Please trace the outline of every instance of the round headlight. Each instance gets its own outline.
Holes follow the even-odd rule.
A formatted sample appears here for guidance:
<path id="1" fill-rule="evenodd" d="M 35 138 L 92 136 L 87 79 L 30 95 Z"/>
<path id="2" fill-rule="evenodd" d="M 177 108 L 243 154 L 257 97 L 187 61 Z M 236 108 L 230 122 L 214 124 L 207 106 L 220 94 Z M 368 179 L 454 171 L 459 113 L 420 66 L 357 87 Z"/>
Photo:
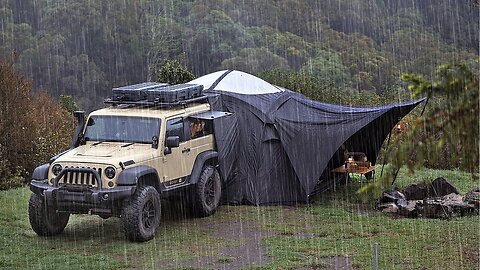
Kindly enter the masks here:
<path id="1" fill-rule="evenodd" d="M 59 174 L 62 170 L 63 169 L 61 165 L 59 164 L 55 164 L 52 168 L 52 172 L 55 176 L 59 175 Z"/>
<path id="2" fill-rule="evenodd" d="M 105 174 L 107 178 L 112 179 L 115 177 L 116 172 L 114 168 L 112 167 L 107 167 L 105 170 Z"/>

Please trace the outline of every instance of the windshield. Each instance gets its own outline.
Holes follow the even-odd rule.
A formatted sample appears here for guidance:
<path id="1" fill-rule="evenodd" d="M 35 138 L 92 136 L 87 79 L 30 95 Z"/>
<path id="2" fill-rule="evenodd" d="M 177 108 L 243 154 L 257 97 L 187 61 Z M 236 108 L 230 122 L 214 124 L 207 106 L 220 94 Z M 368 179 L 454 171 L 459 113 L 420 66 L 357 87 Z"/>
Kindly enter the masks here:
<path id="1" fill-rule="evenodd" d="M 154 118 L 120 116 L 110 116 L 96 115 L 89 118 L 85 132 L 85 141 L 100 141 L 121 142 L 144 143 L 152 143 L 152 136 L 159 136 L 160 128 L 160 119 Z"/>

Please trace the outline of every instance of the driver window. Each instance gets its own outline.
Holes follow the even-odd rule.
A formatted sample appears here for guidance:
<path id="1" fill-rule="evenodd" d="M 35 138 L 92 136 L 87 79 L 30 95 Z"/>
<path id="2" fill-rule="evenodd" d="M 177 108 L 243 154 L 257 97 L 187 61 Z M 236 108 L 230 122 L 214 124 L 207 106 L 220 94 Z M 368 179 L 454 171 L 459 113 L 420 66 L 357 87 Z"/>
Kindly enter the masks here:
<path id="1" fill-rule="evenodd" d="M 179 117 L 180 118 L 175 118 L 167 120 L 166 125 L 166 137 L 175 136 L 179 136 L 181 142 L 185 141 L 184 138 L 184 127 L 183 118 Z"/>

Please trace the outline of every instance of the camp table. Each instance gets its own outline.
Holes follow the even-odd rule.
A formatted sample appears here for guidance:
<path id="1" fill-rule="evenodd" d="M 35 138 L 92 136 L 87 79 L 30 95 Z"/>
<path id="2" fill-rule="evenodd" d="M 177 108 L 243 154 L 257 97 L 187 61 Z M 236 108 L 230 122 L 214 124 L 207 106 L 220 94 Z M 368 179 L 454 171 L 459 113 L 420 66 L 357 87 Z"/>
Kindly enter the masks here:
<path id="1" fill-rule="evenodd" d="M 375 166 L 362 167 L 356 166 L 350 166 L 346 167 L 345 165 L 342 166 L 338 167 L 333 170 L 332 171 L 332 172 L 339 173 L 343 173 L 347 174 L 347 179 L 350 178 L 350 173 L 352 173 L 359 174 L 363 176 L 368 180 L 364 175 L 370 172 L 373 172 L 373 176 L 372 179 L 374 179 L 375 170 Z"/>

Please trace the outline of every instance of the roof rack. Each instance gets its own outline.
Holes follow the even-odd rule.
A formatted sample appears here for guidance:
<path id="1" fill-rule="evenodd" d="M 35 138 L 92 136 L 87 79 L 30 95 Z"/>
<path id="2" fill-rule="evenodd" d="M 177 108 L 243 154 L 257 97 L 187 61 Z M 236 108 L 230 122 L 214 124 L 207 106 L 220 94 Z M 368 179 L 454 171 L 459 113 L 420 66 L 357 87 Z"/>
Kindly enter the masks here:
<path id="1" fill-rule="evenodd" d="M 170 107 L 197 102 L 207 102 L 208 97 L 202 94 L 203 86 L 195 84 L 186 84 L 170 85 L 162 83 L 157 83 L 147 82 L 149 83 L 144 83 L 114 88 L 112 89 L 113 97 L 104 100 L 105 104 L 119 105 L 123 104 L 162 107 Z"/>
<path id="2" fill-rule="evenodd" d="M 194 98 L 183 100 L 172 102 L 149 101 L 148 100 L 132 101 L 130 101 L 114 100 L 110 98 L 105 99 L 104 102 L 105 104 L 118 105 L 126 104 L 127 105 L 151 106 L 162 107 L 172 107 L 182 105 L 186 105 L 191 103 L 200 102 L 206 102 L 208 98 L 208 96 L 202 95 L 202 96 Z"/>

